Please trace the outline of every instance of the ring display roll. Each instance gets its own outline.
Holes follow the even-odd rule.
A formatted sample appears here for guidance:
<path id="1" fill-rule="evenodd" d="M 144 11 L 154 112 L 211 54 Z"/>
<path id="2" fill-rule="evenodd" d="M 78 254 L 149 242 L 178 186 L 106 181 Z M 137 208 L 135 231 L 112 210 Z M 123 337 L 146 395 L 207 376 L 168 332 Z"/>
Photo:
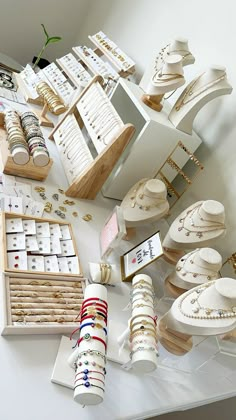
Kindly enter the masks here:
<path id="1" fill-rule="evenodd" d="M 19 165 L 25 165 L 29 160 L 29 148 L 22 128 L 19 114 L 15 111 L 10 110 L 5 113 L 5 126 L 7 133 L 7 137 L 9 150 L 14 162 Z"/>
<path id="2" fill-rule="evenodd" d="M 142 274 L 138 274 L 133 278 L 132 285 L 133 285 L 132 292 L 132 317 L 130 323 L 130 344 L 131 352 L 130 354 L 132 367 L 141 373 L 146 373 L 151 372 L 157 368 L 157 358 L 158 354 L 157 347 L 157 342 L 156 319 L 154 312 L 154 299 L 155 297 L 152 284 L 152 280 L 148 275 Z"/>
<path id="3" fill-rule="evenodd" d="M 106 371 L 105 367 L 106 361 L 107 335 L 107 317 L 108 313 L 107 296 L 107 291 L 105 287 L 101 285 L 93 284 L 87 286 L 85 290 L 84 299 L 80 313 L 80 325 L 79 329 L 80 335 L 77 342 L 78 346 L 74 353 L 76 357 L 71 356 L 74 361 L 75 370 L 74 399 L 82 405 L 96 405 L 103 401 L 105 389 L 105 379 Z"/>

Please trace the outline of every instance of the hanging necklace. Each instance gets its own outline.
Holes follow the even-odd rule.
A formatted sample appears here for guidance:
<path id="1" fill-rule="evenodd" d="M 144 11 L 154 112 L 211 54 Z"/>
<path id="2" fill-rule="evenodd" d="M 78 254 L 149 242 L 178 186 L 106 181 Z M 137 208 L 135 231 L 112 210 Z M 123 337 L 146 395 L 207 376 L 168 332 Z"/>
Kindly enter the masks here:
<path id="1" fill-rule="evenodd" d="M 178 54 L 182 56 L 183 62 L 186 57 L 192 56 L 191 52 L 187 50 L 183 49 L 182 49 L 167 51 L 170 46 L 170 44 L 168 44 L 163 48 L 162 48 L 155 60 L 154 69 L 157 73 L 160 70 L 164 62 L 164 59 L 165 55 L 170 56 L 174 54 Z"/>
<path id="2" fill-rule="evenodd" d="M 202 74 L 190 83 L 189 87 L 186 88 L 185 92 L 183 92 L 183 96 L 182 98 L 180 97 L 177 101 L 177 105 L 175 106 L 175 110 L 178 111 L 185 105 L 190 102 L 213 86 L 217 84 L 222 80 L 226 79 L 226 73 L 223 74 L 223 75 L 202 87 L 199 88 L 194 91 L 194 87 L 196 86 L 198 82 L 205 73 L 202 73 Z"/>
<path id="3" fill-rule="evenodd" d="M 172 81 L 178 79 L 183 79 L 183 75 L 176 73 L 162 73 L 161 70 L 158 74 L 158 72 L 154 74 L 153 78 L 152 76 L 152 81 L 155 83 L 159 83 L 161 84 Z"/>
<path id="4" fill-rule="evenodd" d="M 144 181 L 138 184 L 138 186 L 133 192 L 130 198 L 131 202 L 131 207 L 134 208 L 137 206 L 140 210 L 148 211 L 149 210 L 153 208 L 157 208 L 162 203 L 166 203 L 166 199 L 155 199 L 155 203 L 150 205 L 141 204 L 137 202 L 137 199 L 143 200 L 144 198 L 145 197 L 153 199 L 153 197 L 149 196 L 148 195 L 143 193 L 139 193 L 140 187 L 141 187 L 146 184 L 147 180 Z"/>
<path id="5" fill-rule="evenodd" d="M 209 287 L 215 284 L 215 281 L 213 281 L 198 287 L 196 290 L 191 290 L 183 295 L 183 297 L 179 299 L 178 309 L 180 310 L 181 314 L 189 318 L 200 319 L 205 319 L 209 320 L 209 319 L 232 318 L 236 318 L 236 305 L 226 309 L 220 308 L 217 309 L 201 306 L 199 300 L 201 296 L 204 292 Z M 191 301 L 190 300 L 191 305 L 194 305 L 192 309 L 192 313 L 188 313 L 183 310 L 182 306 L 183 302 L 192 294 L 193 295 Z"/>
<path id="6" fill-rule="evenodd" d="M 226 229 L 225 225 L 222 223 L 208 220 L 209 223 L 216 223 L 214 224 L 198 226 L 196 226 L 194 221 L 193 216 L 198 209 L 199 208 L 200 208 L 202 204 L 201 204 L 188 211 L 187 211 L 185 216 L 179 219 L 179 223 L 181 223 L 181 227 L 180 225 L 178 228 L 179 233 L 180 231 L 185 230 L 186 231 L 185 236 L 189 236 L 192 234 L 190 233 L 196 234 L 196 236 L 200 238 L 203 237 L 204 233 L 207 233 L 220 230 Z M 188 229 L 185 225 L 185 224 L 187 217 L 190 221 L 190 223 L 192 227 L 192 229 Z M 197 227 L 197 231 L 193 229 Z M 202 231 L 198 229 L 206 229 Z"/>
<path id="7" fill-rule="evenodd" d="M 194 264 L 194 257 L 198 252 L 198 250 L 194 250 L 194 251 L 188 254 L 186 258 L 182 258 L 178 261 L 183 263 L 183 265 L 182 266 L 177 264 L 176 269 L 177 273 L 178 272 L 184 277 L 190 274 L 195 278 L 200 276 L 201 277 L 206 277 L 207 280 L 212 280 L 218 277 L 218 271 L 217 273 L 212 270 L 208 268 L 202 267 L 198 265 L 195 266 L 199 267 L 211 273 L 210 274 L 204 273 L 193 272 L 186 269 L 185 268 L 185 267 L 188 261 L 190 264 Z"/>

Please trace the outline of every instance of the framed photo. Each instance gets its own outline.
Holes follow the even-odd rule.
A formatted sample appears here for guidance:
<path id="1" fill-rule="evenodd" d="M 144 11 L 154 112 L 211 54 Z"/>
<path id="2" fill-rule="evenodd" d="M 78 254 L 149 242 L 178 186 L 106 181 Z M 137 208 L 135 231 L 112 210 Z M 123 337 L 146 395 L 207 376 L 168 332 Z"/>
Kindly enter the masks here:
<path id="1" fill-rule="evenodd" d="M 163 250 L 160 237 L 160 232 L 158 231 L 137 245 L 120 257 L 121 267 L 121 273 L 122 281 L 130 281 L 135 274 L 151 263 L 159 258 L 163 255 Z"/>
<path id="2" fill-rule="evenodd" d="M 16 79 L 13 73 L 13 72 L 10 71 L 0 66 L 0 87 L 10 90 L 15 91 L 17 90 L 17 86 Z"/>
<path id="3" fill-rule="evenodd" d="M 125 223 L 122 210 L 119 206 L 116 206 L 111 214 L 106 221 L 101 231 L 100 236 L 100 240 L 101 256 L 102 258 L 107 257 L 112 250 L 117 246 L 118 246 L 123 237 L 126 235 L 126 230 Z"/>

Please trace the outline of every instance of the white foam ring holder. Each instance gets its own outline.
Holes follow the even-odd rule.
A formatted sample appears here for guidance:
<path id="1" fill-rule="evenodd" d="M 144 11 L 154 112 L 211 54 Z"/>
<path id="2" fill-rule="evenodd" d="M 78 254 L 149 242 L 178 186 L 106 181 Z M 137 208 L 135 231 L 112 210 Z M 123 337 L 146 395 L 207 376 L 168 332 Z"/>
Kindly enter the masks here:
<path id="1" fill-rule="evenodd" d="M 82 405 L 95 405 L 100 404 L 103 400 L 104 396 L 104 392 L 101 388 L 93 387 L 78 386 L 74 391 L 74 400 Z M 84 300 L 91 298 L 98 298 L 103 300 L 107 302 L 107 292 L 106 288 L 102 285 L 95 284 L 91 284 L 86 287 L 84 295 Z M 82 340 L 79 346 L 79 351 L 75 351 L 78 353 L 88 350 L 88 349 L 98 351 L 102 353 L 105 357 L 105 348 L 101 341 L 95 340 L 88 341 Z M 80 337 L 82 337 L 88 333 L 92 335 L 95 335 L 106 341 L 103 329 L 96 329 L 89 326 L 85 326 L 87 327 L 82 328 Z M 103 363 L 105 368 L 105 363 L 101 357 L 95 355 L 91 356 L 85 355 L 87 356 L 82 356 L 79 360 L 81 361 L 89 359 L 89 362 L 93 362 L 101 364 Z M 68 360 L 69 364 L 76 362 L 76 357 L 71 356 Z M 101 379 L 101 375 L 94 373 L 93 372 L 92 376 Z M 95 385 L 103 387 L 102 383 L 98 381 Z M 87 319 L 81 322 L 81 326 L 89 321 Z M 106 328 L 105 322 L 99 319 L 99 323 L 104 325 Z M 102 381 L 105 381 L 104 377 Z M 87 368 L 90 370 L 95 370 L 91 369 Z"/>
<path id="2" fill-rule="evenodd" d="M 153 371 L 157 368 L 157 356 L 155 352 L 148 350 L 144 350 L 142 351 L 138 351 L 132 355 L 131 364 L 134 369 L 140 373 L 149 373 Z M 139 315 L 145 315 L 143 314 L 149 315 L 154 318 L 155 314 L 154 313 L 154 308 L 144 306 L 139 308 L 132 308 L 132 317 Z M 143 274 L 138 274 L 133 278 L 132 283 L 133 286 L 140 281 L 143 280 L 148 283 L 152 286 L 152 280 L 150 276 Z M 146 303 L 141 297 L 138 303 L 144 304 Z M 148 303 L 150 306 L 152 304 Z M 137 318 L 137 322 L 138 320 L 140 318 Z M 135 304 L 136 306 L 136 301 Z"/>

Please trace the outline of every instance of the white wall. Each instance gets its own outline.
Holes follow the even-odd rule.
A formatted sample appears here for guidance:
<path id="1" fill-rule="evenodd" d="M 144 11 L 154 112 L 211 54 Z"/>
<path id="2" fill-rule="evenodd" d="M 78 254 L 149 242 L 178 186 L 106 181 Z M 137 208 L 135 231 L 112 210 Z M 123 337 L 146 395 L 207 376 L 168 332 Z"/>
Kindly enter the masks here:
<path id="1" fill-rule="evenodd" d="M 85 19 L 87 10 L 90 2 L 86 0 L 12 0 L 0 0 L 0 28 L 1 52 L 10 56 L 23 65 L 31 61 L 33 56 L 38 54 L 43 45 L 45 38 L 41 25 L 43 22 L 50 36 L 61 36 L 63 39 L 59 42 L 48 46 L 43 57 L 51 61 L 67 53 L 76 42 L 75 42 L 81 22 Z"/>
<path id="2" fill-rule="evenodd" d="M 184 68 L 187 82 L 213 63 L 222 64 L 226 66 L 229 79 L 233 87 L 236 86 L 236 67 L 235 50 L 236 28 L 236 8 L 234 0 L 226 0 L 222 2 L 211 0 L 181 0 L 177 1 L 171 0 L 97 0 L 92 3 L 87 20 L 78 32 L 78 43 L 88 43 L 87 35 L 92 34 L 101 29 L 109 36 L 136 61 L 139 75 L 141 75 L 153 54 L 168 43 L 177 34 L 188 38 L 190 47 L 196 58 L 195 66 Z M 235 216 L 236 202 L 236 88 L 232 95 L 217 99 L 205 107 L 199 114 L 195 122 L 195 129 L 204 141 L 204 145 L 199 151 L 198 156 L 205 165 L 205 169 L 196 181 L 191 189 L 181 200 L 174 210 L 174 212 L 178 211 L 186 205 L 198 200 L 211 198 L 222 201 L 226 207 L 228 231 L 227 235 L 218 247 L 224 256 L 236 251 L 235 235 L 236 231 L 236 220 Z"/>

